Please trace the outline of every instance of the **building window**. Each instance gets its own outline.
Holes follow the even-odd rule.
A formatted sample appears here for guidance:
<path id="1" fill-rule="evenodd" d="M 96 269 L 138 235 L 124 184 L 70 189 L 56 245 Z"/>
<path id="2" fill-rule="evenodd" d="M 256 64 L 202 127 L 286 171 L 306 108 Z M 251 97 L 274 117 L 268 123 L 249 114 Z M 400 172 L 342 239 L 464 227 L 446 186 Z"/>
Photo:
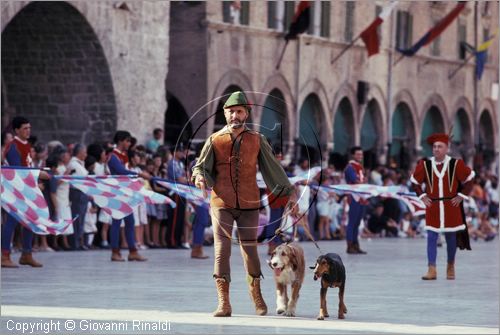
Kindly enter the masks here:
<path id="1" fill-rule="evenodd" d="M 490 2 L 488 1 L 484 1 L 481 5 L 480 3 L 481 9 L 481 15 L 484 17 L 490 17 L 491 15 Z"/>
<path id="2" fill-rule="evenodd" d="M 439 35 L 440 36 L 435 37 L 431 45 L 431 55 L 434 56 L 440 56 L 440 44 L 441 36 Z M 434 22 L 434 26 L 438 23 L 436 22 L 438 21 Z"/>
<path id="3" fill-rule="evenodd" d="M 330 23 L 330 1 L 311 1 L 310 8 L 310 23 L 308 28 L 307 33 L 311 35 L 326 37 L 329 37 Z"/>
<path id="4" fill-rule="evenodd" d="M 275 1 L 267 1 L 268 17 L 268 25 L 267 23 L 268 28 L 273 29 L 277 29 L 277 25 L 278 21 L 277 16 L 277 2 Z"/>
<path id="5" fill-rule="evenodd" d="M 458 27 L 458 59 L 463 60 L 465 60 L 467 55 L 466 54 L 467 49 L 466 46 L 467 38 L 466 25 L 462 23 L 459 22 Z"/>
<path id="6" fill-rule="evenodd" d="M 330 1 L 321 1 L 321 21 L 320 32 L 320 36 L 325 37 L 329 37 L 330 35 L 330 11 L 331 5 Z"/>
<path id="7" fill-rule="evenodd" d="M 411 46 L 412 38 L 412 15 L 407 11 L 398 11 L 397 16 L 396 42 L 396 47 L 400 49 L 407 49 Z"/>
<path id="8" fill-rule="evenodd" d="M 482 44 L 484 42 L 486 42 L 491 36 L 488 28 L 483 28 L 483 41 L 479 43 Z M 488 52 L 486 50 L 485 63 L 489 62 Z"/>
<path id="9" fill-rule="evenodd" d="M 344 37 L 344 41 L 347 42 L 351 42 L 353 38 L 354 24 L 354 18 L 355 2 L 353 1 L 349 1 L 347 2 L 346 3 L 346 13 L 345 22 Z"/>
<path id="10" fill-rule="evenodd" d="M 249 1 L 222 1 L 223 18 L 223 22 L 231 23 L 237 25 L 241 24 L 242 25 L 249 25 Z"/>
<path id="11" fill-rule="evenodd" d="M 283 21 L 283 30 L 287 32 L 293 20 L 295 13 L 295 2 L 293 1 L 285 1 L 285 5 Z"/>
<path id="12" fill-rule="evenodd" d="M 379 25 L 377 28 L 377 33 L 379 41 L 379 45 L 382 45 L 382 25 Z M 382 6 L 377 5 L 375 8 L 375 17 L 378 17 L 382 11 Z"/>

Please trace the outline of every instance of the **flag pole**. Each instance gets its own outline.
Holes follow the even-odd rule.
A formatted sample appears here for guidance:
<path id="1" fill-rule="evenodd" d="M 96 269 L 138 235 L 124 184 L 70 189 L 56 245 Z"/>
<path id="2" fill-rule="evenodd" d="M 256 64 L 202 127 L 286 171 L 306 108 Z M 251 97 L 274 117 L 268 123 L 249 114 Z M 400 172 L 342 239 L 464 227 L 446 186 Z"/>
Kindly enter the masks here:
<path id="1" fill-rule="evenodd" d="M 276 70 L 279 70 L 282 59 L 283 59 L 284 53 L 288 45 L 289 41 L 290 40 L 286 39 L 286 42 L 283 48 L 282 47 L 282 51 L 277 64 L 276 66 Z"/>
<path id="2" fill-rule="evenodd" d="M 470 54 L 468 58 L 466 58 L 464 62 L 457 67 L 453 72 L 448 75 L 448 79 L 450 80 L 455 76 L 458 71 L 464 67 L 475 54 Z"/>
<path id="3" fill-rule="evenodd" d="M 340 52 L 335 58 L 331 60 L 331 65 L 333 65 L 346 51 L 350 49 L 361 36 L 362 35 L 358 35 L 355 39 Z"/>

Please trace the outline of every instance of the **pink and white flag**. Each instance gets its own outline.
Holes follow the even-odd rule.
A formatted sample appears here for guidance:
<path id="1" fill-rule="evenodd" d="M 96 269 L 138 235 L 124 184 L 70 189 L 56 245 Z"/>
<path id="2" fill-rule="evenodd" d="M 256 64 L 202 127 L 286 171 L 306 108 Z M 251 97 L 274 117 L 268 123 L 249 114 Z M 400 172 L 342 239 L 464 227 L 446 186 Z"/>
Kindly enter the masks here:
<path id="1" fill-rule="evenodd" d="M 39 169 L 18 168 L 2 167 L 1 172 L 1 204 L 3 209 L 25 227 L 37 234 L 45 235 L 49 234 L 56 235 L 63 233 L 72 223 L 72 220 L 64 220 L 52 221 L 50 217 L 48 206 L 38 185 L 38 177 L 40 173 Z"/>

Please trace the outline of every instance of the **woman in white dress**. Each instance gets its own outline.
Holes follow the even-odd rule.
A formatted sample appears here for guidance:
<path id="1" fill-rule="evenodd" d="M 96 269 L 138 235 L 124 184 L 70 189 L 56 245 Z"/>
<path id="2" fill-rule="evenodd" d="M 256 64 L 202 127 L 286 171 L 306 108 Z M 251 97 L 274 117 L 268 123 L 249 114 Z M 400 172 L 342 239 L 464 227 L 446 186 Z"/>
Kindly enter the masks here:
<path id="1" fill-rule="evenodd" d="M 69 198 L 69 183 L 52 178 L 50 182 L 51 199 L 54 205 L 56 219 L 61 220 L 72 220 L 71 208 Z M 66 148 L 62 146 L 55 147 L 51 154 L 54 160 L 57 161 L 57 167 L 55 171 L 55 175 L 68 175 L 72 173 L 66 168 L 71 158 L 71 156 Z M 74 233 L 73 226 L 71 223 L 62 234 L 62 248 L 66 250 L 70 249 L 67 238 L 67 236 Z"/>

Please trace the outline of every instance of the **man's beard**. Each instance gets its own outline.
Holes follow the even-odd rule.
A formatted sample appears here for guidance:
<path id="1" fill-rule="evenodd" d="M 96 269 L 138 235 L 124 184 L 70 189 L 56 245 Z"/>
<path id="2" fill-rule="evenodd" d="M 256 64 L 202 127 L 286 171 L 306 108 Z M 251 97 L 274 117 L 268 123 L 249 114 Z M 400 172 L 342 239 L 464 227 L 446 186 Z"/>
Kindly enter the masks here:
<path id="1" fill-rule="evenodd" d="M 239 121 L 235 122 L 231 122 L 229 126 L 233 129 L 238 129 L 242 127 L 243 127 L 244 123 Z"/>

